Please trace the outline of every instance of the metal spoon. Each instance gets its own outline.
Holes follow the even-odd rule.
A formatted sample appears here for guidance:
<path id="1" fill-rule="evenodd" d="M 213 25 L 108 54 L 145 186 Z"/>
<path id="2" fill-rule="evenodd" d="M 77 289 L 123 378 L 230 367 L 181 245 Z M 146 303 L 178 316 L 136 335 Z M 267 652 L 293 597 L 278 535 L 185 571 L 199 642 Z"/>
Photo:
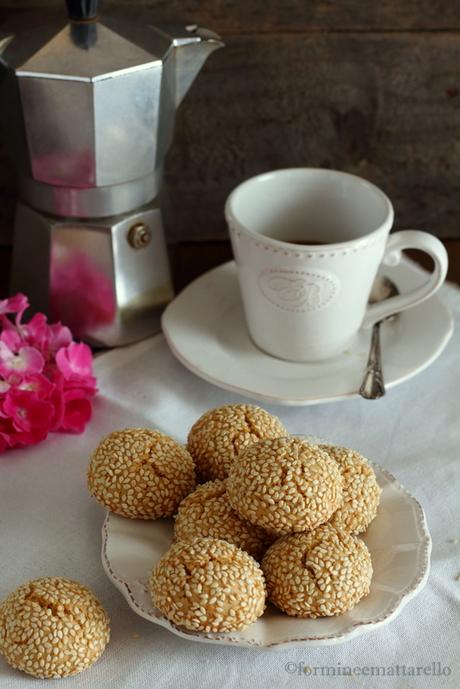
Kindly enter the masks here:
<path id="1" fill-rule="evenodd" d="M 393 314 L 373 324 L 370 349 L 364 376 L 358 393 L 365 399 L 377 399 L 385 395 L 386 392 L 384 383 L 381 358 L 380 335 L 380 327 L 382 322 L 395 318 Z M 369 300 L 369 303 L 375 303 L 399 294 L 399 291 L 395 284 L 387 277 L 381 276 L 376 279 L 372 288 Z"/>

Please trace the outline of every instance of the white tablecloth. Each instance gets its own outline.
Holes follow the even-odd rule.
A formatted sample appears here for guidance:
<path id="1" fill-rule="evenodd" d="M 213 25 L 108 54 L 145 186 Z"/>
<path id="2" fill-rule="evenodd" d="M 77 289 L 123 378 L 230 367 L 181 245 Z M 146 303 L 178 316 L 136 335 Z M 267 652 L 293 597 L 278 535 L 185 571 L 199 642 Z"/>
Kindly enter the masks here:
<path id="1" fill-rule="evenodd" d="M 61 575 L 76 579 L 92 587 L 112 618 L 112 640 L 100 661 L 91 670 L 60 682 L 59 687 L 77 689 L 196 689 L 331 687 L 460 687 L 460 581 L 455 580 L 460 572 L 459 462 L 460 452 L 460 290 L 445 286 L 441 293 L 455 313 L 457 329 L 445 352 L 428 370 L 392 390 L 381 400 L 372 403 L 361 399 L 306 408 L 268 407 L 295 433 L 306 433 L 353 447 L 389 469 L 419 500 L 425 509 L 433 539 L 432 569 L 427 586 L 391 624 L 339 646 L 268 651 L 213 646 L 185 641 L 135 615 L 104 574 L 100 560 L 101 527 L 105 512 L 87 493 L 85 477 L 89 453 L 103 435 L 117 428 L 144 425 L 157 427 L 183 441 L 192 422 L 208 408 L 243 400 L 196 378 L 172 357 L 162 336 L 103 355 L 95 362 L 100 390 L 91 424 L 83 436 L 55 435 L 37 447 L 0 455 L 0 599 L 27 579 L 48 575 Z M 0 658 L 0 689 L 16 689 L 49 685 L 13 670 Z M 361 676 L 331 678 L 317 670 L 316 677 L 303 674 L 302 665 L 312 667 L 360 667 Z M 408 674 L 414 665 L 448 673 L 441 677 L 402 677 L 404 665 Z M 371 666 L 393 667 L 394 676 L 365 676 Z"/>

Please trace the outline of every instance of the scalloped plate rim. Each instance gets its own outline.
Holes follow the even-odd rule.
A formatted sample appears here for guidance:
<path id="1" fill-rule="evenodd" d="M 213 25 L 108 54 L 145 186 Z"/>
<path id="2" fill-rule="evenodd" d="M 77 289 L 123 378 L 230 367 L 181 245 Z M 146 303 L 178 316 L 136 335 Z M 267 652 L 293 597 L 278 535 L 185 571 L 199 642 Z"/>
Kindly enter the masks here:
<path id="1" fill-rule="evenodd" d="M 251 641 L 238 639 L 228 634 L 211 636 L 194 632 L 190 632 L 177 627 L 164 617 L 153 617 L 145 611 L 137 602 L 131 590 L 130 584 L 115 573 L 107 553 L 107 547 L 109 536 L 109 527 L 111 512 L 107 511 L 102 528 L 102 545 L 101 556 L 103 568 L 107 576 L 122 594 L 132 610 L 141 617 L 168 630 L 178 636 L 186 640 L 207 643 L 259 649 L 276 649 L 288 647 L 308 647 L 325 646 L 339 644 L 383 626 L 398 616 L 408 602 L 416 596 L 424 587 L 429 577 L 432 542 L 424 510 L 418 501 L 395 478 L 391 473 L 376 463 L 370 462 L 372 466 L 394 485 L 403 498 L 409 499 L 416 509 L 413 513 L 417 525 L 421 535 L 420 545 L 424 544 L 423 559 L 419 567 L 419 574 L 411 584 L 409 589 L 400 594 L 391 610 L 381 618 L 377 617 L 366 622 L 356 622 L 343 631 L 326 636 L 316 637 L 311 635 L 303 637 L 294 637 L 275 642 L 264 644 L 255 640 Z"/>

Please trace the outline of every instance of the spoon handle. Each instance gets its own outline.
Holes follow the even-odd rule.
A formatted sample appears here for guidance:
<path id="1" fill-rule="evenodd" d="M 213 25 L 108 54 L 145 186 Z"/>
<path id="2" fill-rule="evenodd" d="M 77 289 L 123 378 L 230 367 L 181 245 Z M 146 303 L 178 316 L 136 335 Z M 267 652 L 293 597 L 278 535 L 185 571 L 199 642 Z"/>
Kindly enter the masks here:
<path id="1" fill-rule="evenodd" d="M 380 343 L 380 329 L 381 321 L 375 323 L 372 329 L 371 342 L 369 354 L 365 372 L 361 386 L 358 393 L 365 399 L 377 399 L 385 395 L 385 387 L 383 378 Z"/>

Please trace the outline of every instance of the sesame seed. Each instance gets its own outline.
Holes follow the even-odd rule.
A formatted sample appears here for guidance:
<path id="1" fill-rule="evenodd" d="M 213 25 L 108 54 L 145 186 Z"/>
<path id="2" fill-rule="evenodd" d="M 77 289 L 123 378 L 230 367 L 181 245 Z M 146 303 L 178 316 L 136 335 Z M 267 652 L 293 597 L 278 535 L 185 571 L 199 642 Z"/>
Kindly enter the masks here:
<path id="1" fill-rule="evenodd" d="M 376 515 L 380 500 L 381 490 L 378 485 L 374 471 L 366 459 L 356 451 L 347 448 L 328 445 L 319 445 L 338 465 L 342 476 L 343 484 L 343 503 L 334 514 L 331 520 L 331 524 L 356 535 L 365 531 Z"/>
<path id="2" fill-rule="evenodd" d="M 227 484 L 227 492 L 230 504 L 240 517 L 265 529 L 274 536 L 310 530 L 329 520 L 332 515 L 342 503 L 342 478 L 337 463 L 321 449 L 295 437 L 285 437 L 273 439 L 261 440 L 244 450 L 233 462 Z"/>
<path id="3" fill-rule="evenodd" d="M 360 599 L 369 593 L 372 574 L 372 565 L 369 552 L 363 541 L 351 534 L 336 528 L 329 524 L 324 524 L 313 531 L 285 536 L 277 540 L 267 551 L 261 564 L 266 578 L 268 598 L 278 607 L 289 615 L 312 618 L 337 615 L 352 609 Z"/>
<path id="4" fill-rule="evenodd" d="M 261 439 L 278 437 L 287 435 L 286 430 L 279 419 L 261 408 L 254 405 L 234 404 L 211 410 L 201 416 L 191 429 L 188 436 L 187 447 L 194 461 L 201 481 L 227 478 L 231 466 L 236 456 L 245 448 Z"/>
<path id="5" fill-rule="evenodd" d="M 116 431 L 103 439 L 91 457 L 88 473 L 88 488 L 92 495 L 109 510 L 129 518 L 153 519 L 170 516 L 176 511 L 180 501 L 195 488 L 195 472 L 193 460 L 187 450 L 168 436 L 156 430 L 138 428 Z"/>
<path id="6" fill-rule="evenodd" d="M 263 574 L 257 562 L 247 553 L 224 540 L 207 537 L 194 539 L 191 543 L 175 542 L 157 564 L 151 575 L 149 585 L 153 603 L 170 621 L 187 629 L 208 632 L 224 632 L 242 630 L 257 619 L 265 610 L 265 586 Z M 178 603 L 181 603 L 181 614 L 178 614 Z"/>
<path id="7" fill-rule="evenodd" d="M 23 584 L 6 598 L 0 605 L 0 651 L 10 665 L 31 675 L 41 678 L 62 677 L 79 673 L 92 665 L 102 654 L 110 637 L 109 618 L 103 608 L 90 590 L 77 582 L 60 577 L 46 577 Z"/>
<path id="8" fill-rule="evenodd" d="M 175 517 L 174 536 L 177 541 L 189 542 L 198 537 L 211 537 L 225 540 L 246 551 L 256 559 L 259 559 L 273 540 L 264 529 L 253 525 L 249 522 L 240 518 L 230 505 L 226 491 L 226 480 L 214 480 L 201 485 L 182 501 Z"/>

